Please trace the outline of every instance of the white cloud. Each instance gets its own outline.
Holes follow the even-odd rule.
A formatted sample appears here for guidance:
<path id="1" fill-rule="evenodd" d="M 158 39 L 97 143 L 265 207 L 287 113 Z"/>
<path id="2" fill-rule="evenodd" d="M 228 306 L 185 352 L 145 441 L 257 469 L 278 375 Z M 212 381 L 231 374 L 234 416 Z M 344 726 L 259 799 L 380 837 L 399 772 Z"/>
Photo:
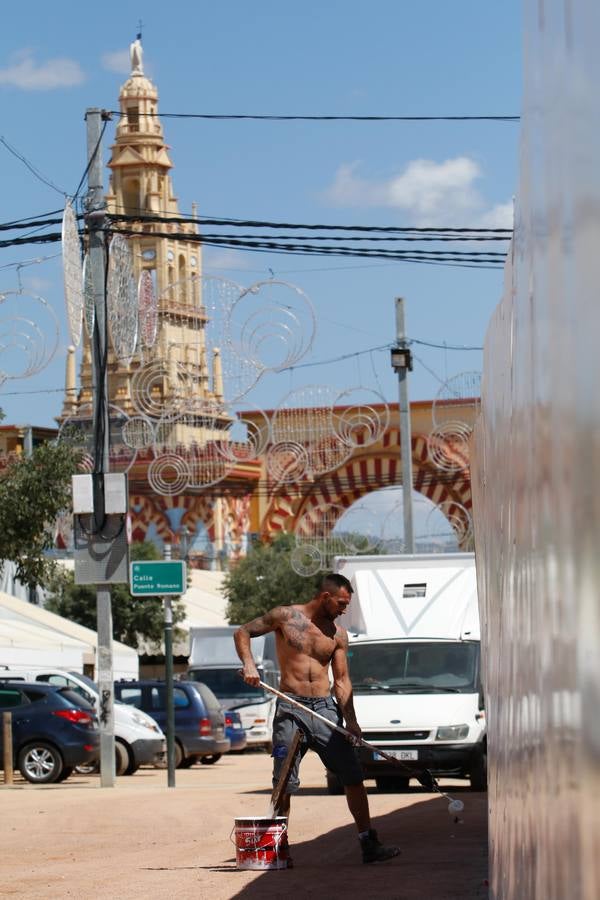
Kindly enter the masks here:
<path id="1" fill-rule="evenodd" d="M 512 203 L 502 204 L 490 209 L 475 184 L 482 174 L 479 165 L 470 157 L 462 156 L 440 162 L 427 159 L 416 159 L 407 163 L 401 171 L 387 178 L 379 179 L 362 177 L 359 173 L 359 162 L 345 163 L 338 168 L 333 183 L 325 192 L 325 197 L 332 205 L 344 207 L 384 207 L 396 209 L 402 212 L 412 224 L 423 227 L 447 224 L 490 227 L 503 227 L 512 222 Z"/>
<path id="2" fill-rule="evenodd" d="M 129 49 L 124 49 L 105 53 L 101 56 L 102 65 L 106 70 L 127 75 L 131 69 Z"/>
<path id="3" fill-rule="evenodd" d="M 493 207 L 481 216 L 478 223 L 480 227 L 495 228 L 512 228 L 514 219 L 514 204 L 512 200 L 506 203 L 497 205 Z"/>
<path id="4" fill-rule="evenodd" d="M 66 58 L 55 58 L 43 63 L 36 63 L 33 52 L 29 49 L 24 49 L 13 55 L 9 66 L 0 70 L 0 83 L 26 90 L 52 90 L 57 88 L 74 86 L 82 83 L 85 79 L 84 73 L 77 61 Z"/>

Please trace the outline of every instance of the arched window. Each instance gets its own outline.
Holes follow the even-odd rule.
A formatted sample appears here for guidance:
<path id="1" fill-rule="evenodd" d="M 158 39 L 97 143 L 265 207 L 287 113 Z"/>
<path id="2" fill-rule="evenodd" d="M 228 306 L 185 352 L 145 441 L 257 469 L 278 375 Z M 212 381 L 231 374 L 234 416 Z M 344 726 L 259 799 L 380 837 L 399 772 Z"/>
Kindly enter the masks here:
<path id="1" fill-rule="evenodd" d="M 137 179 L 126 179 L 123 186 L 123 197 L 124 213 L 127 215 L 135 215 L 139 214 L 141 208 L 140 201 L 140 181 Z"/>
<path id="2" fill-rule="evenodd" d="M 181 303 L 186 303 L 188 296 L 188 284 L 186 278 L 186 262 L 184 254 L 180 254 L 178 260 L 178 298 Z"/>

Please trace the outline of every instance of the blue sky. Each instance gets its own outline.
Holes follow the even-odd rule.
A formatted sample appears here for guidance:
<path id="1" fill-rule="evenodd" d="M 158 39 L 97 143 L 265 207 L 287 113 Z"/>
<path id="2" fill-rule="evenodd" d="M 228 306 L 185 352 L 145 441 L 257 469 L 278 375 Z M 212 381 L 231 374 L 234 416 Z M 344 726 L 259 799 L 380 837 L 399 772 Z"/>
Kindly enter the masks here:
<path id="1" fill-rule="evenodd" d="M 86 165 L 85 108 L 94 106 L 117 110 L 118 89 L 128 74 L 126 51 L 142 16 L 145 71 L 158 87 L 161 112 L 369 115 L 518 115 L 521 107 L 521 9 L 515 0 L 500 3 L 386 0 L 306 0 L 301 4 L 269 0 L 166 4 L 106 0 L 100 5 L 65 2 L 53 5 L 32 0 L 4 8 L 0 45 L 1 136 L 59 188 L 72 194 Z M 218 122 L 166 119 L 164 125 L 174 167 L 172 175 L 181 210 L 189 214 L 194 200 L 201 215 L 315 223 L 391 225 L 507 226 L 516 185 L 519 125 L 507 123 L 394 123 Z M 481 346 L 489 317 L 502 292 L 502 271 L 358 260 L 205 250 L 204 270 L 247 285 L 270 275 L 295 283 L 310 296 L 316 310 L 317 336 L 306 362 L 315 362 L 385 344 L 395 338 L 394 296 L 405 296 L 408 336 L 436 343 Z M 52 364 L 35 377 L 5 381 L 0 396 L 7 422 L 49 425 L 61 409 L 66 344 L 60 258 L 20 269 L 22 287 L 45 298 L 60 318 L 60 343 Z M 397 401 L 397 383 L 385 351 L 265 378 L 248 398 L 247 406 L 274 407 L 290 389 L 321 382 L 344 389 L 359 383 L 382 391 L 387 400 Z M 37 179 L 0 144 L 3 222 L 61 208 L 65 198 Z M 481 368 L 481 353 L 415 348 L 417 359 L 410 381 L 411 400 L 433 398 L 445 377 Z M 0 259 L 0 292 L 13 291 L 19 284 L 13 263 L 56 254 L 60 245 L 2 249 Z M 110 125 L 103 153 L 107 161 L 114 127 Z"/>

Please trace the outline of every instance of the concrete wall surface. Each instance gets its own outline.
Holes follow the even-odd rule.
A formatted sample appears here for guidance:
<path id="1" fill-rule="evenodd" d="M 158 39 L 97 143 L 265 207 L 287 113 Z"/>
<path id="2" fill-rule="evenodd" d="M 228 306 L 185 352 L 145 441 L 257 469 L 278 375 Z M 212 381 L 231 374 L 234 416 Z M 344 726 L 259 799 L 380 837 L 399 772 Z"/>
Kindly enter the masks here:
<path id="1" fill-rule="evenodd" d="M 600 51 L 600 3 L 596 0 L 524 0 L 525 78 L 521 146 L 521 170 L 515 215 L 515 229 L 503 298 L 492 319 L 485 344 L 482 414 L 475 431 L 472 462 L 476 541 L 489 730 L 491 894 L 497 900 L 591 900 L 600 897 Z"/>

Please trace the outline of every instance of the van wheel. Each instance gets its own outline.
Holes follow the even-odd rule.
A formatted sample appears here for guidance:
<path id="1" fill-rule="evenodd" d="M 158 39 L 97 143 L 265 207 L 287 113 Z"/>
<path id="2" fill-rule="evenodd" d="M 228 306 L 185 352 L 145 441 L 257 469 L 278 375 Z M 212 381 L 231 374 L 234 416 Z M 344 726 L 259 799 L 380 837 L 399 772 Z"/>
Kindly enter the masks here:
<path id="1" fill-rule="evenodd" d="M 328 793 L 331 795 L 340 795 L 344 794 L 344 788 L 342 784 L 337 775 L 327 770 L 326 776 Z"/>
<path id="2" fill-rule="evenodd" d="M 487 752 L 483 751 L 475 757 L 470 770 L 470 787 L 472 791 L 481 792 L 487 791 Z"/>
<path id="3" fill-rule="evenodd" d="M 127 774 L 127 770 L 130 764 L 129 752 L 126 746 L 119 740 L 115 740 L 115 775 L 120 776 Z"/>
<path id="4" fill-rule="evenodd" d="M 50 784 L 58 780 L 63 769 L 63 761 L 60 753 L 53 745 L 40 741 L 35 741 L 24 746 L 18 754 L 17 765 L 23 777 L 30 782 L 36 784 Z"/>
<path id="5" fill-rule="evenodd" d="M 390 793 L 403 792 L 408 790 L 410 778 L 402 776 L 390 776 L 388 777 L 380 777 L 375 779 L 376 786 L 379 792 Z"/>

